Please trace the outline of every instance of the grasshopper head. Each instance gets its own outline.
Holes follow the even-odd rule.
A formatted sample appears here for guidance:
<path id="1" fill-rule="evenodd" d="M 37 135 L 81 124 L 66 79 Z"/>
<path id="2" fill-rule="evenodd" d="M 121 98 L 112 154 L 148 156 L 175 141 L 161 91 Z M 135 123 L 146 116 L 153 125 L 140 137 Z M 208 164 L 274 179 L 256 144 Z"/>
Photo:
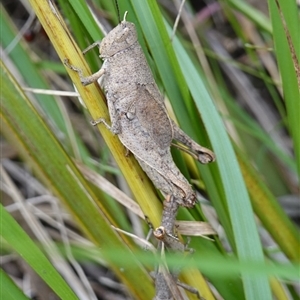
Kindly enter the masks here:
<path id="1" fill-rule="evenodd" d="M 119 25 L 112 30 L 105 36 L 101 42 L 100 47 L 100 57 L 105 58 L 113 56 L 117 53 L 125 50 L 134 44 L 137 40 L 137 33 L 134 24 L 126 21 L 122 21 Z"/>

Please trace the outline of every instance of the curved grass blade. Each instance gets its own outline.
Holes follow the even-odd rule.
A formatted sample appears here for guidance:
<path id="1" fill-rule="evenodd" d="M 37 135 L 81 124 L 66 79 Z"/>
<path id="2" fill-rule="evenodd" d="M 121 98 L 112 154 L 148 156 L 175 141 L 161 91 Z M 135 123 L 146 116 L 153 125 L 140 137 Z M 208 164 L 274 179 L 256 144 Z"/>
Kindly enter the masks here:
<path id="1" fill-rule="evenodd" d="M 1 227 L 1 237 L 5 239 L 7 242 L 35 271 L 52 289 L 61 299 L 79 299 L 70 288 L 69 286 L 53 266 L 51 263 L 39 248 L 31 239 L 27 234 L 12 217 L 4 208 L 0 203 Z M 1 274 L 1 292 L 6 296 L 0 299 L 27 299 L 18 288 L 13 286 L 13 282 L 10 282 L 5 274 Z"/>

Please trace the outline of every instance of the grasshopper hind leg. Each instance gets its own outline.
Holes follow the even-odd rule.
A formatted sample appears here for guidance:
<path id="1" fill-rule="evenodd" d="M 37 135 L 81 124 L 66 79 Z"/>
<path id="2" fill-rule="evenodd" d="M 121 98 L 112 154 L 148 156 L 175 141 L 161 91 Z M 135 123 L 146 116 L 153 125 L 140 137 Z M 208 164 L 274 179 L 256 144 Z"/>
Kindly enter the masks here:
<path id="1" fill-rule="evenodd" d="M 180 146 L 177 146 L 179 149 L 186 152 L 194 157 L 203 164 L 206 164 L 215 161 L 215 154 L 210 150 L 198 144 L 188 136 L 185 132 L 180 129 L 174 121 L 172 121 L 173 132 L 174 134 L 173 138 L 177 141 L 189 148 L 185 150 L 185 148 Z M 175 147 L 176 145 L 173 144 Z"/>

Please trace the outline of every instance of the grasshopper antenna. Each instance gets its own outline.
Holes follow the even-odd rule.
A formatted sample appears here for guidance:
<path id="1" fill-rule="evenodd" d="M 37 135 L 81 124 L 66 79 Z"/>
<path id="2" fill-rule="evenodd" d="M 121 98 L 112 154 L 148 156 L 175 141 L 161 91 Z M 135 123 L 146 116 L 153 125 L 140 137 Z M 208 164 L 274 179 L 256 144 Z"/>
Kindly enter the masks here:
<path id="1" fill-rule="evenodd" d="M 118 2 L 119 1 L 115 0 L 115 3 L 118 16 L 118 22 L 121 23 L 120 12 Z"/>

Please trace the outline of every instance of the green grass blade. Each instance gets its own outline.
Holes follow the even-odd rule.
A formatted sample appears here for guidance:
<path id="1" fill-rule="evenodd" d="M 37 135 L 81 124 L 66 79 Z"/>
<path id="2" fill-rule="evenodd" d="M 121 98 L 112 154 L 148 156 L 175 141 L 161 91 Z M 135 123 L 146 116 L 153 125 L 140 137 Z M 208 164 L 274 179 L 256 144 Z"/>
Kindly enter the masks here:
<path id="1" fill-rule="evenodd" d="M 194 264 L 199 268 L 204 269 L 207 274 L 216 274 L 216 276 L 219 280 L 228 277 L 239 276 L 241 272 L 243 272 L 252 276 L 260 276 L 262 275 L 271 277 L 275 277 L 281 280 L 295 281 L 296 283 L 299 279 L 299 270 L 300 264 L 298 263 L 291 264 L 287 263 L 279 263 L 267 261 L 254 263 L 252 262 L 242 262 L 234 257 L 215 256 L 214 254 L 208 252 L 204 253 L 195 252 L 192 259 L 189 257 L 183 258 L 184 264 L 183 268 L 189 269 Z M 97 258 L 102 256 L 101 252 L 96 248 L 90 247 L 87 252 L 84 247 L 79 247 L 74 244 L 73 249 L 74 255 L 79 261 L 89 259 Z M 141 250 L 136 252 L 136 254 L 140 261 L 145 264 L 151 264 L 154 259 L 145 252 Z M 174 254 L 170 254 L 167 258 L 171 266 L 176 267 L 182 266 L 182 261 Z M 116 261 L 122 260 L 122 250 L 114 249 L 108 254 L 113 259 L 114 257 Z"/>
<path id="2" fill-rule="evenodd" d="M 296 163 L 298 172 L 298 176 L 300 176 L 300 119 L 299 115 L 300 109 L 300 88 L 298 85 L 294 62 L 293 62 L 290 48 L 288 44 L 288 40 L 283 25 L 283 21 L 280 17 L 279 11 L 275 0 L 268 0 L 273 30 L 273 35 L 275 47 L 275 52 L 281 75 L 287 112 L 288 123 L 295 150 Z M 295 50 L 295 54 L 299 65 L 300 53 L 300 37 L 299 32 L 300 24 L 296 1 L 280 1 L 278 2 L 284 18 L 291 38 L 291 42 Z"/>
<path id="3" fill-rule="evenodd" d="M 30 238 L 26 233 L 4 208 L 0 203 L 1 227 L 1 235 L 6 241 L 35 271 L 52 289 L 61 299 L 79 299 L 70 288 L 69 286 L 34 242 Z M 1 284 L 5 283 L 0 290 L 7 295 L 3 299 L 27 299 L 18 288 L 13 286 L 13 283 L 8 280 L 7 276 L 1 275 Z"/>
<path id="4" fill-rule="evenodd" d="M 293 261 L 299 262 L 300 236 L 298 230 L 287 216 L 278 202 L 264 183 L 257 179 L 260 177 L 256 170 L 255 171 L 240 153 L 239 158 L 240 166 L 247 185 L 255 212 L 265 227 L 277 243 L 287 257 Z"/>
<path id="5" fill-rule="evenodd" d="M 174 40 L 174 46 L 175 50 L 178 55 L 178 59 L 190 89 L 209 135 L 212 145 L 217 157 L 217 162 L 220 172 L 226 196 L 227 204 L 235 240 L 236 253 L 241 261 L 264 261 L 264 258 L 255 222 L 250 200 L 248 194 L 236 157 L 222 121 L 202 81 L 193 64 L 177 40 Z M 271 299 L 271 294 L 268 280 L 265 276 L 253 278 L 246 275 L 243 277 L 246 299 Z"/>
<path id="6" fill-rule="evenodd" d="M 13 300 L 17 299 L 20 300 L 27 300 L 29 299 L 20 289 L 4 271 L 5 270 L 0 269 L 0 299 Z"/>
<path id="7" fill-rule="evenodd" d="M 72 139 L 74 133 L 70 134 L 68 131 L 68 125 L 64 117 L 62 110 L 55 97 L 48 95 L 35 94 L 35 98 L 38 104 L 47 116 L 50 124 L 56 126 L 57 132 L 57 136 L 63 137 L 64 146 L 70 151 L 73 151 L 73 155 L 76 156 L 77 149 L 79 149 L 80 156 L 88 165 L 87 150 L 79 138 Z M 19 42 L 9 54 L 9 57 L 12 61 L 28 87 L 49 90 L 49 86 L 41 72 L 39 64 L 32 61 L 32 58 L 24 46 L 23 42 Z M 1 8 L 0 13 L 0 18 L 2 34 L 0 35 L 0 39 L 3 46 L 6 47 L 11 43 L 16 35 L 16 28 L 13 27 L 5 10 Z M 66 73 L 62 65 L 58 66 Z M 76 144 L 72 144 L 75 140 Z"/>
<path id="8" fill-rule="evenodd" d="M 231 7 L 236 9 L 242 13 L 264 30 L 269 33 L 272 33 L 272 27 L 269 19 L 265 15 L 255 8 L 247 3 L 246 1 L 234 0 L 228 0 L 225 2 L 228 2 Z"/>
<path id="9" fill-rule="evenodd" d="M 16 66 L 24 80 L 27 85 L 33 88 L 49 89 L 49 87 L 39 72 L 37 65 L 33 64 L 28 54 L 25 50 L 22 43 L 18 43 L 10 53 L 9 55 L 11 60 L 15 63 Z M 40 105 L 48 115 L 49 118 L 51 118 L 62 132 L 67 133 L 67 131 L 63 117 L 55 99 L 55 98 L 49 95 L 36 95 L 37 100 Z M 6 14 L 4 9 L 0 9 L 1 31 L 2 31 L 1 38 L 1 42 L 4 47 L 6 47 L 9 45 L 16 35 L 16 30 L 9 21 L 8 15 Z"/>

